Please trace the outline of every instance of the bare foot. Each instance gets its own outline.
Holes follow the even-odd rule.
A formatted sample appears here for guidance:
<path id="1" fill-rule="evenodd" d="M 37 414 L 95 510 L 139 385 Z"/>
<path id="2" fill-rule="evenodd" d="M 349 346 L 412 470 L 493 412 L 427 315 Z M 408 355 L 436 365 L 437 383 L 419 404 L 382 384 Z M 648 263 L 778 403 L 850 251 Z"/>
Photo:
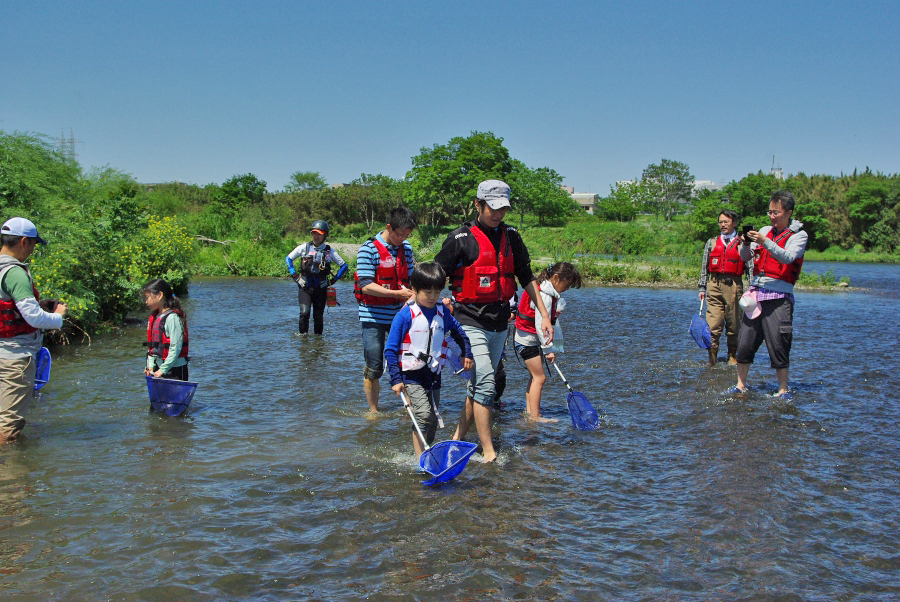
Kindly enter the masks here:
<path id="1" fill-rule="evenodd" d="M 495 461 L 497 457 L 497 453 L 491 453 L 489 454 L 483 454 L 483 463 L 491 463 Z"/>
<path id="2" fill-rule="evenodd" d="M 546 418 L 542 416 L 534 417 L 530 415 L 527 415 L 528 420 L 533 422 L 542 423 L 553 423 L 558 422 L 558 419 Z"/>
<path id="3" fill-rule="evenodd" d="M 380 417 L 380 413 L 376 410 L 369 410 L 365 415 L 365 419 L 372 421 L 376 420 Z"/>

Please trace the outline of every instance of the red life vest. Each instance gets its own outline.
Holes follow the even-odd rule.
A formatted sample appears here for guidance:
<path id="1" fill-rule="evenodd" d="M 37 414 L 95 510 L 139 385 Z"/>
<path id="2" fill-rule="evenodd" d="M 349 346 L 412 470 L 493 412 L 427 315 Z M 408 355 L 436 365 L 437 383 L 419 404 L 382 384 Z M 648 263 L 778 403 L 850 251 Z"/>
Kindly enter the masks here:
<path id="1" fill-rule="evenodd" d="M 722 274 L 735 277 L 741 277 L 744 270 L 744 264 L 740 257 L 739 246 L 739 239 L 736 235 L 726 248 L 720 236 L 719 236 L 709 255 L 707 270 L 710 273 Z"/>
<path id="2" fill-rule="evenodd" d="M 402 244 L 398 247 L 396 259 L 391 255 L 386 246 L 375 237 L 370 239 L 379 254 L 379 264 L 376 269 L 373 283 L 380 285 L 390 290 L 401 290 L 401 285 L 409 287 L 409 279 L 405 248 Z M 399 299 L 390 297 L 380 297 L 363 293 L 359 285 L 358 272 L 354 272 L 354 295 L 358 303 L 370 306 L 396 305 L 401 302 Z"/>
<path id="3" fill-rule="evenodd" d="M 458 267 L 451 276 L 451 289 L 456 300 L 462 303 L 484 304 L 498 302 L 506 302 L 515 295 L 516 289 L 514 267 L 514 260 L 507 236 L 505 224 L 501 224 L 501 236 L 499 246 L 500 251 L 498 255 L 490 241 L 476 224 L 469 228 L 478 245 L 479 255 L 471 265 Z"/>
<path id="4" fill-rule="evenodd" d="M 421 359 L 422 354 L 428 355 L 427 366 L 434 374 L 440 374 L 443 365 L 446 361 L 448 346 L 444 330 L 444 307 L 439 302 L 436 306 L 437 311 L 430 324 L 418 304 L 408 305 L 411 316 L 411 322 L 409 330 L 405 333 L 401 346 L 400 363 L 402 371 L 412 371 L 426 367 L 426 360 Z"/>
<path id="5" fill-rule="evenodd" d="M 515 322 L 516 329 L 533 334 L 537 334 L 535 322 L 536 310 L 531 307 L 530 297 L 527 291 L 524 290 L 519 302 L 517 316 Z M 551 322 L 552 324 L 558 316 L 557 307 L 558 298 L 552 297 L 550 312 Z M 534 284 L 537 288 L 537 283 Z"/>
<path id="6" fill-rule="evenodd" d="M 792 284 L 796 283 L 802 268 L 803 256 L 788 264 L 781 263 L 777 260 L 760 244 L 754 251 L 754 274 L 782 280 Z M 773 240 L 779 247 L 784 248 L 787 240 L 795 233 L 788 227 L 776 237 L 773 230 L 769 231 L 766 236 L 769 240 Z"/>
<path id="7" fill-rule="evenodd" d="M 148 355 L 159 357 L 163 361 L 167 358 L 170 345 L 170 340 L 165 331 L 165 321 L 171 315 L 176 314 L 183 322 L 183 336 L 182 347 L 177 357 L 188 358 L 188 330 L 184 312 L 168 309 L 158 314 L 151 314 L 148 319 L 147 330 L 147 339 Z"/>
<path id="8" fill-rule="evenodd" d="M 0 301 L 0 338 L 9 338 L 25 334 L 30 334 L 37 330 L 25 321 L 13 300 Z M 36 300 L 40 300 L 39 294 L 32 281 L 32 290 Z M 31 279 L 29 273 L 29 280 Z"/>

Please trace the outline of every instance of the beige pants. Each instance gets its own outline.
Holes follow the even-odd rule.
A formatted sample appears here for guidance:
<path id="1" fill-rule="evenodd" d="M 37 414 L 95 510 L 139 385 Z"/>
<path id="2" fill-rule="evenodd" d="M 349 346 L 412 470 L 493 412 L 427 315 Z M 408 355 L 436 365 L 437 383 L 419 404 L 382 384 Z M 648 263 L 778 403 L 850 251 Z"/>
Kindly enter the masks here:
<path id="1" fill-rule="evenodd" d="M 741 278 L 710 274 L 706 289 L 706 296 L 707 308 L 706 321 L 710 328 L 712 345 L 712 349 L 718 349 L 720 337 L 724 326 L 726 330 L 726 336 L 728 351 L 733 355 L 737 349 L 737 335 L 740 327 L 742 310 L 739 305 L 739 300 L 743 293 L 743 286 Z"/>
<path id="2" fill-rule="evenodd" d="M 19 359 L 0 359 L 0 439 L 14 439 L 26 424 L 25 415 L 29 404 L 33 397 L 33 390 L 35 375 L 35 362 L 31 356 Z"/>

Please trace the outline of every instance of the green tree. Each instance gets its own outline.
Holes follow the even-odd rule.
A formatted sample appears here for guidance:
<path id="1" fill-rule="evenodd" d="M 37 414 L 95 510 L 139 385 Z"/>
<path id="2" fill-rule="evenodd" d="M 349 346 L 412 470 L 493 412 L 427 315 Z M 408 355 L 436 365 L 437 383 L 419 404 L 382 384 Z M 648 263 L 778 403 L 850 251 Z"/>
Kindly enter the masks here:
<path id="1" fill-rule="evenodd" d="M 641 179 L 652 193 L 651 202 L 648 208 L 657 218 L 662 214 L 666 220 L 671 220 L 675 212 L 689 201 L 692 195 L 694 179 L 685 163 L 663 159 L 659 165 L 651 164 L 645 170 Z"/>
<path id="2" fill-rule="evenodd" d="M 722 196 L 721 192 L 704 189 L 692 200 L 692 208 L 689 217 L 690 232 L 697 240 L 705 240 L 714 236 L 719 232 L 717 220 L 721 211 L 725 209 L 733 209 L 733 207 L 726 204 Z"/>
<path id="3" fill-rule="evenodd" d="M 305 172 L 298 171 L 291 174 L 289 183 L 285 186 L 285 191 L 292 192 L 303 190 L 318 190 L 325 189 L 327 185 L 326 179 L 318 172 L 307 171 Z"/>
<path id="4" fill-rule="evenodd" d="M 492 133 L 474 131 L 467 138 L 455 137 L 445 144 L 434 144 L 432 148 L 423 147 L 418 155 L 412 158 L 413 168 L 405 175 L 408 182 L 408 200 L 412 209 L 418 213 L 422 221 L 436 225 L 465 220 L 472 210 L 472 204 L 479 181 L 492 178 L 503 179 L 510 173 L 512 166 L 508 150 L 502 144 L 503 140 Z"/>
<path id="5" fill-rule="evenodd" d="M 18 133 L 8 134 L 0 130 L 0 208 L 3 214 L 18 212 L 37 217 L 53 206 L 68 205 L 80 192 L 78 181 L 82 171 L 74 161 L 64 159 L 51 145 L 48 137 Z"/>
<path id="6" fill-rule="evenodd" d="M 253 173 L 249 173 L 242 175 L 235 175 L 221 185 L 221 200 L 227 205 L 235 209 L 238 209 L 248 205 L 261 205 L 265 199 L 266 189 L 266 182 L 258 179 Z"/>
<path id="7" fill-rule="evenodd" d="M 727 201 L 738 213 L 742 222 L 753 226 L 758 229 L 769 223 L 766 214 L 769 198 L 784 183 L 771 174 L 764 174 L 760 171 L 756 174 L 749 174 L 737 182 L 732 181 L 723 188 L 722 195 Z"/>
<path id="8" fill-rule="evenodd" d="M 640 182 L 622 182 L 610 187 L 610 195 L 600 199 L 595 209 L 595 214 L 602 219 L 612 221 L 631 221 L 636 217 L 639 207 L 644 204 L 644 195 L 639 189 L 644 185 Z"/>
<path id="9" fill-rule="evenodd" d="M 556 171 L 548 167 L 534 168 L 528 168 L 518 160 L 513 160 L 513 169 L 507 178 L 511 188 L 512 208 L 520 215 L 520 227 L 523 223 L 524 211 L 531 211 L 538 219 L 539 225 L 544 225 L 549 221 L 557 221 L 574 214 L 579 208 L 577 204 L 566 191 L 561 188 L 563 179 Z"/>

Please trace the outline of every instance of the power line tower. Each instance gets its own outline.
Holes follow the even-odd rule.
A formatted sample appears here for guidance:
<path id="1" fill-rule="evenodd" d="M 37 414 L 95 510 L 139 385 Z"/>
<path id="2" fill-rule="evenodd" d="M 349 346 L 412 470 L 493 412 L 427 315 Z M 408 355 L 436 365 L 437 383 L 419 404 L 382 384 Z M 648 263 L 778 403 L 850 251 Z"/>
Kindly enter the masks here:
<path id="1" fill-rule="evenodd" d="M 70 129 L 70 134 L 68 138 L 65 137 L 64 130 L 61 129 L 61 134 L 58 143 L 58 149 L 63 158 L 67 160 L 75 161 L 77 160 L 76 147 L 76 143 L 82 142 L 75 139 L 71 127 Z"/>

